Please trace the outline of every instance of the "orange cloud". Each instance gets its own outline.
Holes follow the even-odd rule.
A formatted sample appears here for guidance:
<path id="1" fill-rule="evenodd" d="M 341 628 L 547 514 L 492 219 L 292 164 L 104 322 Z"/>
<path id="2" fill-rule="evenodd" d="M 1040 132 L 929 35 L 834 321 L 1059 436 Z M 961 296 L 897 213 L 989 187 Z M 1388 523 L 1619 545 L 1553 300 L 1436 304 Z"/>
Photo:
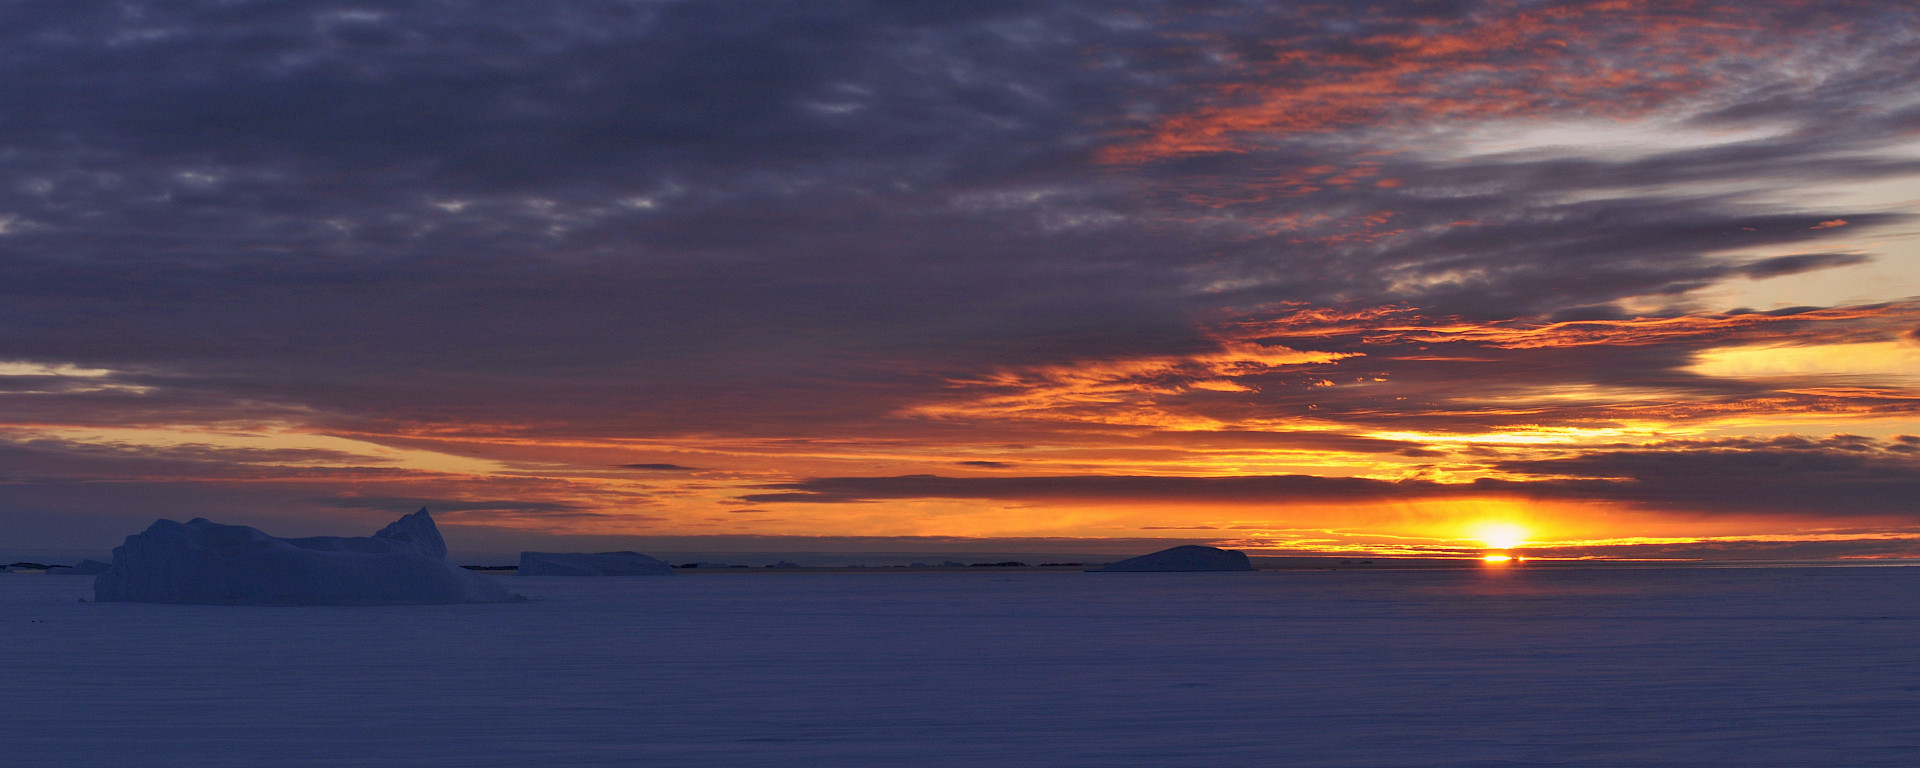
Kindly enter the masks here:
<path id="1" fill-rule="evenodd" d="M 1881 305 L 1825 308 L 1792 313 L 1703 314 L 1607 320 L 1544 322 L 1529 318 L 1484 322 L 1422 315 L 1418 309 L 1401 305 L 1352 309 L 1310 308 L 1286 309 L 1280 317 L 1241 320 L 1222 333 L 1229 338 L 1264 339 L 1354 337 L 1367 344 L 1410 343 L 1463 343 L 1503 349 L 1532 349 L 1597 345 L 1638 346 L 1721 339 L 1749 344 L 1784 341 L 1811 342 L 1806 334 L 1809 326 L 1820 326 L 1826 343 L 1835 343 L 1855 335 L 1874 337 L 1885 335 L 1887 328 L 1920 321 L 1920 302 Z"/>
<path id="2" fill-rule="evenodd" d="M 1087 420 L 1108 423 L 1147 424 L 1170 428 L 1219 428 L 1218 423 L 1179 417 L 1154 407 L 1156 398 L 1184 394 L 1197 390 L 1215 392 L 1254 392 L 1255 388 L 1236 379 L 1286 368 L 1329 363 L 1361 354 L 1344 352 L 1310 352 L 1246 341 L 1222 341 L 1216 349 L 1185 356 L 1168 355 L 1087 361 L 996 372 L 982 378 L 953 381 L 955 388 L 998 392 L 982 397 L 916 405 L 900 415 L 937 418 L 1021 418 Z"/>
<path id="3" fill-rule="evenodd" d="M 1366 124 L 1414 124 L 1457 119 L 1491 119 L 1562 112 L 1619 117 L 1631 117 L 1717 84 L 1714 62 L 1756 57 L 1750 38 L 1757 28 L 1738 14 L 1710 3 L 1607 0 L 1536 8 L 1512 5 L 1472 19 L 1422 20 L 1410 31 L 1383 31 L 1342 39 L 1307 37 L 1271 41 L 1272 54 L 1256 57 L 1221 54 L 1223 82 L 1210 87 L 1194 109 L 1166 116 L 1098 155 L 1105 163 L 1134 164 L 1195 154 L 1245 151 L 1268 136 L 1320 132 Z"/>
<path id="4" fill-rule="evenodd" d="M 1210 332 L 1217 347 L 1192 355 L 1102 359 L 1010 370 L 952 382 L 950 391 L 902 410 L 899 415 L 983 424 L 1040 421 L 1181 430 L 1358 430 L 1421 444 L 1509 445 L 1579 443 L 1636 435 L 1651 436 L 1678 423 L 1769 421 L 1816 415 L 1831 419 L 1863 419 L 1905 413 L 1919 394 L 1897 380 L 1840 382 L 1814 375 L 1732 379 L 1682 366 L 1707 351 L 1791 345 L 1853 349 L 1860 341 L 1881 343 L 1920 322 L 1920 304 L 1907 303 L 1776 313 L 1703 314 L 1588 321 L 1545 322 L 1532 318 L 1487 321 L 1424 315 L 1409 306 L 1346 308 L 1285 306 L 1215 325 Z M 1630 384 L 1599 373 L 1622 363 L 1645 367 Z M 1664 346 L 1679 354 L 1639 356 L 1609 350 Z M 1451 476 L 1480 476 L 1476 471 L 1451 471 Z"/>

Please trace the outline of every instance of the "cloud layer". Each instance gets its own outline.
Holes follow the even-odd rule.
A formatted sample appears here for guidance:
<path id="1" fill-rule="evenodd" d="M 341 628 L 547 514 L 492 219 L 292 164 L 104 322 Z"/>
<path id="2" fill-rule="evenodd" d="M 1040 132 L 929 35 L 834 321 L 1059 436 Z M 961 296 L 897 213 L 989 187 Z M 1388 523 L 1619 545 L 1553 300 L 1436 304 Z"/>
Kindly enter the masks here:
<path id="1" fill-rule="evenodd" d="M 1920 373 L 1901 367 L 1920 327 L 1920 250 L 1913 236 L 1920 175 L 1920 80 L 1912 71 L 1917 12 L 1891 3 L 1419 2 L 1343 7 L 1229 3 L 698 3 L 444 3 L 380 9 L 327 2 L 13 3 L 0 20 L 0 140 L 0 433 L 15 456 L 0 511 L 49 539 L 89 537 L 108 500 L 86 484 L 142 483 L 140 514 L 190 516 L 217 497 L 318 522 L 379 499 L 459 510 L 473 525 L 699 534 L 1122 536 L 1152 521 L 1010 515 L 998 501 L 1254 498 L 1463 498 L 1482 493 L 1699 514 L 1912 522 L 1884 499 L 1914 490 L 1908 443 Z M 1728 354 L 1792 348 L 1791 365 L 1708 366 Z M 879 520 L 864 501 L 934 502 Z M 1860 368 L 1860 349 L 1896 362 Z"/>

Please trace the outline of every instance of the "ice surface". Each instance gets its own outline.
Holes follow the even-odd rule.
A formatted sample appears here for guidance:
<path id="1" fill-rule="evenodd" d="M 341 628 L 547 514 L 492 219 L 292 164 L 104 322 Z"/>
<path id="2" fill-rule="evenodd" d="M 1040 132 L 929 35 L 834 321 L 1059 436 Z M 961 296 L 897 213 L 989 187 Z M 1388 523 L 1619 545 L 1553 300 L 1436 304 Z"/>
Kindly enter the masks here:
<path id="1" fill-rule="evenodd" d="M 1103 572 L 1172 572 L 1195 571 L 1254 571 L 1246 554 L 1236 550 L 1225 550 L 1208 546 L 1186 545 L 1175 547 L 1110 564 L 1094 571 Z"/>
<path id="2" fill-rule="evenodd" d="M 619 576 L 642 575 L 672 575 L 675 569 L 667 563 L 639 553 L 628 551 L 596 553 L 546 553 L 521 552 L 517 573 L 521 576 Z"/>
<path id="3" fill-rule="evenodd" d="M 500 580 L 445 563 L 445 546 L 428 512 L 424 509 L 399 519 L 371 537 L 341 537 L 275 538 L 251 527 L 219 524 L 197 518 L 185 524 L 161 519 L 114 550 L 111 566 L 94 581 L 97 601 L 219 604 L 343 605 L 502 602 L 515 599 Z"/>
<path id="4" fill-rule="evenodd" d="M 1591 768 L 1678 766 L 1912 768 L 1920 746 L 1920 568 L 1557 570 L 1262 572 L 1224 580 L 1214 574 L 960 573 L 780 573 L 640 579 L 516 578 L 532 603 L 362 608 L 79 603 L 81 579 L 0 578 L 1 655 L 0 752 L 19 765 L 229 768 L 343 766 L 951 766 L 1013 768 L 1100 766 L 1581 766 Z"/>

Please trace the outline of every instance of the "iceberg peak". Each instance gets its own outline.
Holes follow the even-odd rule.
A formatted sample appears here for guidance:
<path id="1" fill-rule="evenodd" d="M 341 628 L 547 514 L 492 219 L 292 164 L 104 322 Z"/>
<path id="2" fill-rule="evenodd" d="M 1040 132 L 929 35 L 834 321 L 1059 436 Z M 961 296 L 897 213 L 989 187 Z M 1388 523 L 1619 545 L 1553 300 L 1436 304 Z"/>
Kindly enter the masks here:
<path id="1" fill-rule="evenodd" d="M 424 507 L 415 512 L 401 517 L 374 534 L 372 538 L 411 543 L 422 555 L 436 559 L 444 559 L 447 553 L 447 548 L 428 510 Z"/>

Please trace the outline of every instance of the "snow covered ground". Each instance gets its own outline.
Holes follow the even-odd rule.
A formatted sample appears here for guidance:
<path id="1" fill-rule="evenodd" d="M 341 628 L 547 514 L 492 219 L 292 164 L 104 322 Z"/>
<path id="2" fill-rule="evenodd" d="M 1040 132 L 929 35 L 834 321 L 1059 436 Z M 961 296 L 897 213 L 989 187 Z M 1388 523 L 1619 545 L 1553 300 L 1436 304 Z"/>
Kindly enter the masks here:
<path id="1" fill-rule="evenodd" d="M 1920 567 L 1111 574 L 764 574 L 615 579 L 508 578 L 532 603 L 395 607 L 245 607 L 82 603 L 92 579 L 0 574 L 0 753 L 20 765 L 843 766 L 1910 766 L 1920 763 Z"/>

